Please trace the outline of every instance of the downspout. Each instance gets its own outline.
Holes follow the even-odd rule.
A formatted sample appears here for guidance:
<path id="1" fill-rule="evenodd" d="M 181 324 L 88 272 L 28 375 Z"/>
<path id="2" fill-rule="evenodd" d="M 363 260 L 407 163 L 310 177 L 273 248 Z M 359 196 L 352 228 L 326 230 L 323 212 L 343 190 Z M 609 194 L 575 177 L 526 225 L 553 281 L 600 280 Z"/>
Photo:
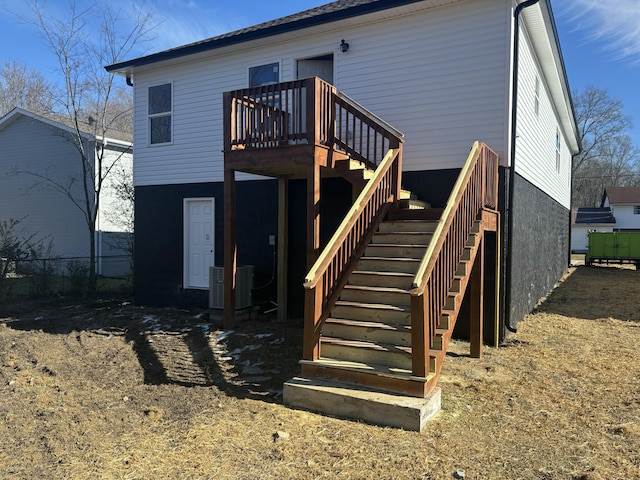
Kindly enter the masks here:
<path id="1" fill-rule="evenodd" d="M 540 0 L 528 0 L 517 5 L 514 11 L 514 39 L 512 92 L 511 147 L 510 158 L 511 162 L 509 174 L 508 189 L 508 198 L 506 207 L 507 213 L 507 253 L 505 273 L 508 280 L 505 286 L 505 328 L 511 332 L 516 333 L 517 329 L 511 325 L 512 271 L 512 258 L 514 253 L 513 242 L 513 207 L 515 172 L 515 161 L 517 129 L 516 130 L 517 116 L 518 78 L 519 66 L 519 46 L 520 14 L 522 10 L 538 3 Z"/>

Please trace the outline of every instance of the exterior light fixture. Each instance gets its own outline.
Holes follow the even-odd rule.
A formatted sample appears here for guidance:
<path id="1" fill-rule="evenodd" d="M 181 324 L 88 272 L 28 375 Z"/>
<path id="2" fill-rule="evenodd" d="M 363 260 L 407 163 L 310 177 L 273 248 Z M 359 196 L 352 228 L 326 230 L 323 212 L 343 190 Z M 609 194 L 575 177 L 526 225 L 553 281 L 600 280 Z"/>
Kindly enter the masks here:
<path id="1" fill-rule="evenodd" d="M 341 52 L 344 53 L 346 53 L 349 49 L 349 43 L 345 42 L 345 41 L 343 38 L 339 47 Z"/>

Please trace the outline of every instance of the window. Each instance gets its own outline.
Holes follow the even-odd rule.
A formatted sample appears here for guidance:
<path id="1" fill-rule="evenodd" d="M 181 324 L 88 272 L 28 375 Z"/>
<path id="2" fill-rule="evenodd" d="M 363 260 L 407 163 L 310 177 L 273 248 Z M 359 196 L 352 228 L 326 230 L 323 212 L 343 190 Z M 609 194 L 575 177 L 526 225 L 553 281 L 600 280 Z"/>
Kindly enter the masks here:
<path id="1" fill-rule="evenodd" d="M 149 137 L 149 144 L 163 144 L 172 142 L 172 83 L 149 87 L 148 94 Z"/>
<path id="2" fill-rule="evenodd" d="M 634 205 L 634 214 L 636 215 L 640 215 L 640 205 Z"/>
<path id="3" fill-rule="evenodd" d="M 256 86 L 273 84 L 279 82 L 279 63 L 273 63 L 249 68 L 249 87 L 256 87 Z"/>
<path id="4" fill-rule="evenodd" d="M 540 82 L 539 77 L 536 76 L 535 83 L 535 99 L 534 97 L 535 104 L 535 108 L 534 106 L 536 116 L 538 116 L 539 112 L 540 98 Z"/>
<path id="5" fill-rule="evenodd" d="M 556 170 L 559 174 L 560 171 L 561 161 L 561 153 L 560 155 L 561 147 L 560 132 L 558 126 L 556 129 Z"/>

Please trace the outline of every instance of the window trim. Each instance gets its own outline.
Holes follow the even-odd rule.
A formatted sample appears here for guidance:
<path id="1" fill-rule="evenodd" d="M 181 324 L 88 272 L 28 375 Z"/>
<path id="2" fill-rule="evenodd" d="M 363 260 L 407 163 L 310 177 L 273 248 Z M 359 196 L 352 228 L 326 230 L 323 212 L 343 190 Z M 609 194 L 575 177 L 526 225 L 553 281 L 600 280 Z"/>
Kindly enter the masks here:
<path id="1" fill-rule="evenodd" d="M 147 88 L 147 94 L 146 98 L 147 102 L 147 145 L 151 147 L 164 146 L 173 144 L 174 135 L 173 120 L 173 113 L 174 107 L 173 103 L 174 99 L 174 83 L 172 82 L 166 82 L 150 85 Z M 150 105 L 149 98 L 151 88 L 163 86 L 165 85 L 170 85 L 171 89 L 170 100 L 170 110 L 162 112 L 151 114 L 149 112 Z M 164 117 L 170 117 L 170 139 L 168 142 L 152 143 L 151 120 L 155 118 L 161 118 Z"/>

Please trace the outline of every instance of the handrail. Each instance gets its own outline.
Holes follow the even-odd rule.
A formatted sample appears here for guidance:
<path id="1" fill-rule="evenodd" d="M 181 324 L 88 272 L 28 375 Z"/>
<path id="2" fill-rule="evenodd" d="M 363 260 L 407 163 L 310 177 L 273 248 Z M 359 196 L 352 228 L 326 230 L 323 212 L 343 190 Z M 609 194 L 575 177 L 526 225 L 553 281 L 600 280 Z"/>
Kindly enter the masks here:
<path id="1" fill-rule="evenodd" d="M 412 311 L 412 331 L 425 333 L 415 335 L 416 341 L 422 338 L 432 339 L 455 277 L 457 266 L 461 258 L 474 223 L 480 219 L 483 208 L 497 209 L 497 187 L 498 155 L 483 143 L 475 142 L 451 193 L 444 211 L 433 235 L 434 240 L 427 249 L 415 276 L 411 290 L 412 304 L 421 305 L 416 312 Z M 428 372 L 428 358 L 424 358 L 413 364 L 422 371 L 413 371 L 414 375 L 426 376 Z M 420 348 L 428 356 L 428 346 L 424 346 Z M 420 302 L 416 299 L 420 297 L 425 297 Z"/>
<path id="2" fill-rule="evenodd" d="M 305 279 L 305 341 L 303 357 L 308 360 L 316 360 L 318 353 L 318 343 L 322 324 L 329 313 L 332 299 L 343 283 L 350 266 L 356 257 L 356 253 L 372 230 L 376 228 L 389 207 L 400 195 L 399 177 L 401 173 L 401 147 L 388 151 L 383 160 L 356 200 L 320 256 L 310 270 Z"/>

